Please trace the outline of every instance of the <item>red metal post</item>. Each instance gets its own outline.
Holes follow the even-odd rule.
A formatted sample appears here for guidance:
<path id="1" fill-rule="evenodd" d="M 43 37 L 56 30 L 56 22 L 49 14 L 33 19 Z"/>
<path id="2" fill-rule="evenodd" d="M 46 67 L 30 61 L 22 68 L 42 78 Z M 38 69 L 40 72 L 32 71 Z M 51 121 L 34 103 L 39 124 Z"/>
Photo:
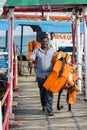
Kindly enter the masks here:
<path id="1" fill-rule="evenodd" d="M 16 58 L 14 56 L 13 63 L 13 89 L 16 89 L 17 87 L 16 82 L 17 80 L 16 77 L 17 79 L 16 74 L 17 72 L 16 68 L 17 70 L 16 63 Z"/>
<path id="2" fill-rule="evenodd" d="M 73 21 L 72 24 L 72 41 L 73 45 L 72 56 L 72 63 L 75 64 L 75 37 L 76 25 Z"/>

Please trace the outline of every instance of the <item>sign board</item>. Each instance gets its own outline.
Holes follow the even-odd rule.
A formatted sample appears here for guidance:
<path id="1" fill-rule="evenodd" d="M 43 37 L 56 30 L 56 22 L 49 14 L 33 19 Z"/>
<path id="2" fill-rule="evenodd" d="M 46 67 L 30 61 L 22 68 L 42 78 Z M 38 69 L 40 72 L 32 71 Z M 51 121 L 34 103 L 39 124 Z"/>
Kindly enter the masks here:
<path id="1" fill-rule="evenodd" d="M 57 33 L 53 34 L 53 40 L 56 41 L 57 45 L 57 49 L 62 48 L 66 49 L 65 50 L 65 52 L 73 53 L 72 52 L 73 45 L 72 40 L 72 34 L 70 33 Z M 83 34 L 80 35 L 81 47 L 81 52 L 83 48 L 83 43 L 82 45 L 83 41 Z"/>

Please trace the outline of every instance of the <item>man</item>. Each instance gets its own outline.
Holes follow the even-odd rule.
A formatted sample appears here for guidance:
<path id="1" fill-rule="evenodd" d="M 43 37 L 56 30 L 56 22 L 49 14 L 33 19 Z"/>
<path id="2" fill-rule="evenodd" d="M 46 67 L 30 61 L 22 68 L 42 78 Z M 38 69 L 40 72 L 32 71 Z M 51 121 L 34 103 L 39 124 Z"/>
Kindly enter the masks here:
<path id="1" fill-rule="evenodd" d="M 48 114 L 49 116 L 53 116 L 54 115 L 53 112 L 53 107 L 52 109 L 53 101 L 53 94 L 49 91 L 46 90 L 43 86 L 43 84 L 49 75 L 53 67 L 52 59 L 53 57 L 54 52 L 53 48 L 48 48 L 49 39 L 47 39 L 49 38 L 45 35 L 41 37 L 41 47 L 33 51 L 33 54 L 32 54 L 30 62 L 32 63 L 34 61 L 36 62 L 37 68 L 36 76 L 38 85 L 40 92 L 40 98 L 42 107 L 42 111 L 45 111 L 47 109 Z"/>
<path id="2" fill-rule="evenodd" d="M 53 38 L 55 34 L 54 33 L 50 33 L 50 37 L 49 46 L 52 47 L 56 52 L 58 49 L 58 44 L 56 40 L 53 39 L 55 38 Z"/>

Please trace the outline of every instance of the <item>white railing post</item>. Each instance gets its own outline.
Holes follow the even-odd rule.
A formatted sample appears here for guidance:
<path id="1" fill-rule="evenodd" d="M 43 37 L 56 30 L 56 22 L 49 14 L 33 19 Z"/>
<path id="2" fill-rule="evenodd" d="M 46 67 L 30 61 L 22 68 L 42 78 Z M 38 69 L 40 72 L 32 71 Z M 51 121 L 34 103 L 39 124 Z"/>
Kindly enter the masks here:
<path id="1" fill-rule="evenodd" d="M 0 103 L 0 130 L 2 130 L 2 111 L 1 100 Z"/>
<path id="2" fill-rule="evenodd" d="M 11 87 L 10 92 L 10 97 L 11 95 L 10 102 L 10 113 L 12 113 L 12 109 L 13 95 L 13 43 L 14 29 L 14 9 L 12 8 L 9 9 L 8 19 L 9 23 L 8 21 L 8 84 L 9 82 Z"/>
<path id="3" fill-rule="evenodd" d="M 87 6 L 84 6 L 83 9 L 83 21 L 84 35 L 84 54 L 85 68 L 85 73 L 84 71 L 85 75 L 85 95 L 86 93 L 85 98 L 87 101 Z"/>
<path id="4" fill-rule="evenodd" d="M 76 13 L 77 17 L 76 22 L 76 39 L 77 53 L 77 62 L 78 68 L 77 73 L 79 78 L 78 83 L 78 85 L 81 92 L 82 89 L 82 85 L 81 81 L 82 77 L 82 73 L 81 60 L 81 49 L 80 45 L 81 47 L 80 42 L 80 24 L 79 11 L 77 11 L 77 15 Z"/>

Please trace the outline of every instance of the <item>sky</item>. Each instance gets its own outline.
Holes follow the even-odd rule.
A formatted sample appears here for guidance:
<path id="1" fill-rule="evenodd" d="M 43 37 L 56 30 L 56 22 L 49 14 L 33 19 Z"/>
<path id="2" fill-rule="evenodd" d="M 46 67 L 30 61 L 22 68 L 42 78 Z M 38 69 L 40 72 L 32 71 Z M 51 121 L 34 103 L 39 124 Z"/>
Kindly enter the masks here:
<path id="1" fill-rule="evenodd" d="M 3 6 L 6 1 L 7 0 L 0 0 L 0 16 L 3 11 Z"/>
<path id="2" fill-rule="evenodd" d="M 36 33 L 37 32 L 33 32 L 32 28 L 27 26 L 24 27 L 23 35 L 35 35 Z M 21 35 L 21 27 L 19 26 L 15 29 L 14 34 L 15 35 Z M 18 34 L 18 32 L 19 32 L 19 33 Z"/>

